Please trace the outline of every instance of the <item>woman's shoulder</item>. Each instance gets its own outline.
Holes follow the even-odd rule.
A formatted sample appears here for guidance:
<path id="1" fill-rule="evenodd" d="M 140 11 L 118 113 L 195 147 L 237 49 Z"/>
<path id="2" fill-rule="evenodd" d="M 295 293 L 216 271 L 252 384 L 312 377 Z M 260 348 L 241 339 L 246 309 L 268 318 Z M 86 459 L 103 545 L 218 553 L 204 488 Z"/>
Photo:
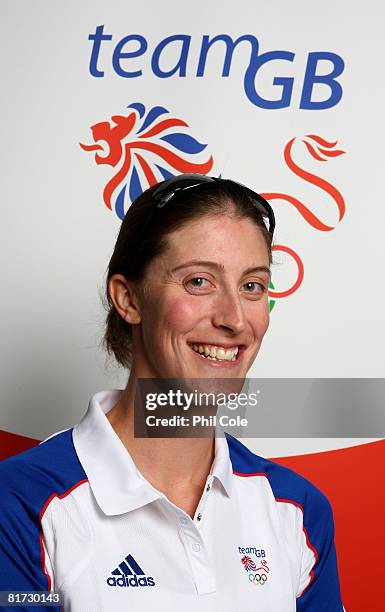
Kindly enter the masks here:
<path id="1" fill-rule="evenodd" d="M 234 474 L 240 477 L 250 478 L 262 476 L 267 479 L 276 502 L 290 504 L 300 509 L 304 515 L 315 521 L 319 517 L 332 521 L 332 512 L 330 502 L 324 493 L 311 482 L 293 470 L 256 454 L 236 438 L 226 435 Z"/>
<path id="2" fill-rule="evenodd" d="M 0 577 L 0 589 L 29 590 L 50 590 L 50 577 L 45 566 L 45 550 L 42 533 L 43 518 L 50 503 L 54 498 L 63 497 L 80 478 L 85 476 L 77 457 L 72 440 L 72 430 L 68 429 L 53 435 L 33 448 L 8 458 L 0 462 L 0 566 L 2 570 Z"/>
<path id="3" fill-rule="evenodd" d="M 77 482 L 87 477 L 77 457 L 72 438 L 72 428 L 54 434 L 36 446 L 28 450 L 10 457 L 0 462 L 0 496 L 2 500 L 1 509 L 2 516 L 22 510 L 33 516 L 38 517 L 47 501 L 53 496 L 59 496 L 70 489 Z"/>

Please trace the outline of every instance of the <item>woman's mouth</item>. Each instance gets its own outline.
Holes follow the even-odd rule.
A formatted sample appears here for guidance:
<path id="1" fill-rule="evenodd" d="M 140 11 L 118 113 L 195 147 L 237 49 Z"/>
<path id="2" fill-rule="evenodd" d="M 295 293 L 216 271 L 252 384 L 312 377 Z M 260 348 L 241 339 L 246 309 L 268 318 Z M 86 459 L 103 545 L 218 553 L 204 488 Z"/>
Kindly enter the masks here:
<path id="1" fill-rule="evenodd" d="M 237 356 L 239 353 L 239 346 L 235 345 L 231 347 L 226 347 L 218 345 L 208 344 L 189 343 L 190 348 L 203 357 L 209 360 L 216 361 L 224 361 L 228 362 L 237 360 Z"/>

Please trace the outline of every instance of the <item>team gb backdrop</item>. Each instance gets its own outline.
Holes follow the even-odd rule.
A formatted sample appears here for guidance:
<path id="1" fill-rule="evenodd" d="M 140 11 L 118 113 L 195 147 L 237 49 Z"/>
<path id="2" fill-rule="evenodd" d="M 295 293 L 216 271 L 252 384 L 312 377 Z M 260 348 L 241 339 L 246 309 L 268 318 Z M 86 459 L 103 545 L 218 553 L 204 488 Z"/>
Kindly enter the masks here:
<path id="1" fill-rule="evenodd" d="M 2 201 L 1 244 L 3 250 L 1 388 L 1 457 L 12 455 L 79 421 L 96 390 L 124 387 L 126 373 L 107 365 L 99 347 L 104 315 L 100 300 L 105 271 L 121 221 L 134 199 L 150 185 L 186 171 L 236 179 L 262 194 L 274 206 L 277 222 L 272 281 L 268 290 L 272 324 L 250 375 L 263 378 L 348 379 L 383 378 L 384 313 L 382 167 L 384 87 L 381 77 L 384 6 L 372 0 L 358 5 L 346 0 L 315 5 L 307 2 L 196 2 L 188 5 L 171 0 L 162 3 L 23 1 L 2 4 Z M 295 438 L 255 438 L 245 441 L 256 453 L 273 458 L 305 475 L 327 494 L 334 508 L 338 557 L 344 602 L 347 611 L 382 611 L 382 525 L 384 509 L 384 432 L 378 428 L 367 437 L 310 438 L 299 433 Z"/>

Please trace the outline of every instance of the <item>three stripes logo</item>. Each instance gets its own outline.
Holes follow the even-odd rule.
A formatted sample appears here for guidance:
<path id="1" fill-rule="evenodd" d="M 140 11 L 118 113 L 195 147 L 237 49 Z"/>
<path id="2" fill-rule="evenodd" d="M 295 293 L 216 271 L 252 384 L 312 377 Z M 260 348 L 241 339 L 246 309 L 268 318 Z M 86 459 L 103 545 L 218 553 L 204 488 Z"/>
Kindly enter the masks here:
<path id="1" fill-rule="evenodd" d="M 114 587 L 138 587 L 155 586 L 155 582 L 154 578 L 150 576 L 146 576 L 143 570 L 130 553 L 124 559 L 111 573 L 111 576 L 107 578 L 107 585 Z"/>

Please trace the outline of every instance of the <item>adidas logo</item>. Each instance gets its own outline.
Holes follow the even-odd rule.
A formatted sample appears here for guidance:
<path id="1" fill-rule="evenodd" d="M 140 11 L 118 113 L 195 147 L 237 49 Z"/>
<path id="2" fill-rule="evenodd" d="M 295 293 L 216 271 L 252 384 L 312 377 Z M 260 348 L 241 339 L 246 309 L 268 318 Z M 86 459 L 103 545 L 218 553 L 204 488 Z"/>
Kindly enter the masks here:
<path id="1" fill-rule="evenodd" d="M 138 587 L 155 586 L 155 581 L 153 577 L 145 576 L 145 573 L 136 561 L 130 553 L 111 573 L 111 576 L 107 578 L 107 585 L 114 587 Z"/>

